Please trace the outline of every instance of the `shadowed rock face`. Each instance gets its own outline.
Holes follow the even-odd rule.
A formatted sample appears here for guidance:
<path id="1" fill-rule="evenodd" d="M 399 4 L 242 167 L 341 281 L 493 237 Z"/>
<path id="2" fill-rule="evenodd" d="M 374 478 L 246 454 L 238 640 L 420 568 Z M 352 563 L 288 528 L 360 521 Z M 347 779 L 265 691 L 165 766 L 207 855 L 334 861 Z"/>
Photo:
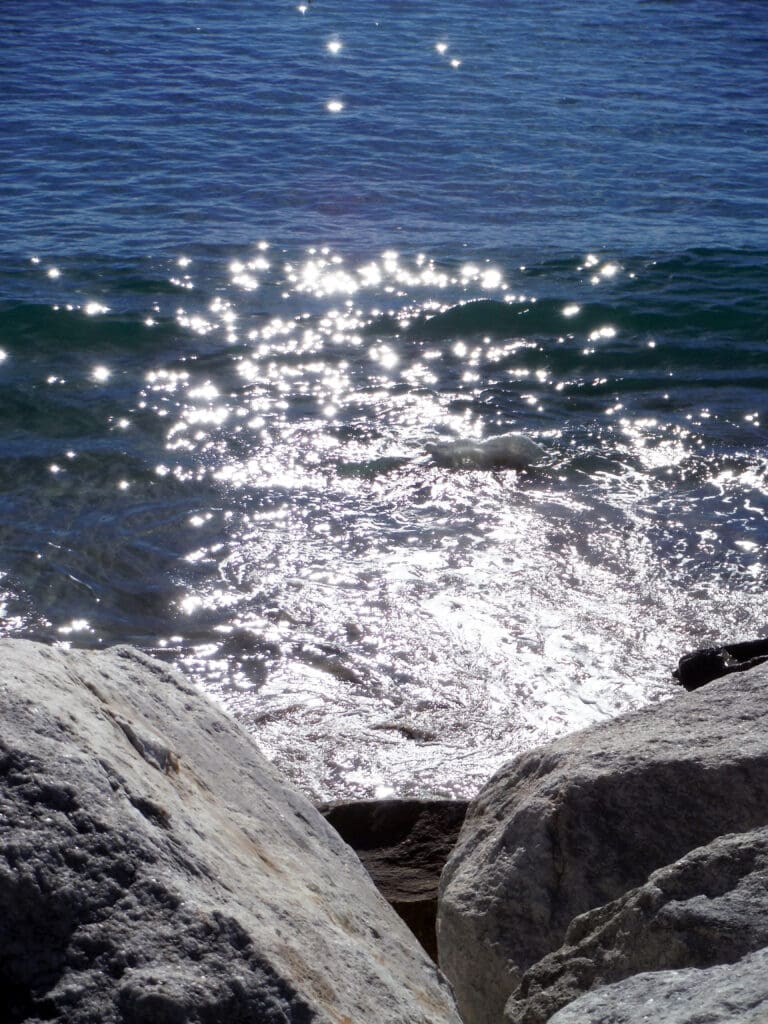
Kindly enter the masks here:
<path id="1" fill-rule="evenodd" d="M 713 680 L 734 672 L 746 671 L 768 661 L 768 639 L 756 640 L 697 650 L 684 655 L 679 659 L 678 667 L 672 674 L 686 690 L 693 691 Z"/>
<path id="2" fill-rule="evenodd" d="M 652 874 L 646 883 L 615 901 L 574 919 L 562 947 L 530 968 L 507 1005 L 505 1015 L 506 1024 L 543 1024 L 558 1010 L 586 992 L 649 971 L 683 968 L 706 968 L 720 964 L 729 964 L 768 945 L 768 827 L 747 833 L 721 837 Z"/>
<path id="3" fill-rule="evenodd" d="M 725 833 L 744 832 L 765 825 L 768 802 L 768 671 L 764 667 L 725 677 L 696 692 L 566 737 L 519 757 L 502 769 L 471 804 L 456 848 L 442 876 L 438 924 L 440 964 L 453 985 L 466 1024 L 496 1024 L 527 969 L 560 946 L 573 919 L 645 883 L 651 873 Z"/>
<path id="4" fill-rule="evenodd" d="M 305 799 L 282 783 L 242 729 L 165 666 L 129 649 L 90 653 L 61 651 L 26 642 L 0 641 L 0 943 L 0 988 L 6 1024 L 46 1020 L 66 1024 L 188 1024 L 383 1021 L 395 1024 L 458 1022 L 449 993 L 409 931 L 379 896 L 354 854 Z"/>
<path id="5" fill-rule="evenodd" d="M 763 1024 L 768 1018 L 768 949 L 762 949 L 736 963 L 699 970 L 694 969 L 663 971 L 642 974 L 583 996 L 551 1017 L 550 1024 L 646 1024 L 652 1021 L 661 1024 Z"/>
<path id="6" fill-rule="evenodd" d="M 449 800 L 393 800 L 341 802 L 321 807 L 322 813 L 358 855 L 381 893 L 412 930 L 432 959 L 437 959 L 435 926 L 439 877 L 458 835 L 466 812 L 467 801 Z"/>

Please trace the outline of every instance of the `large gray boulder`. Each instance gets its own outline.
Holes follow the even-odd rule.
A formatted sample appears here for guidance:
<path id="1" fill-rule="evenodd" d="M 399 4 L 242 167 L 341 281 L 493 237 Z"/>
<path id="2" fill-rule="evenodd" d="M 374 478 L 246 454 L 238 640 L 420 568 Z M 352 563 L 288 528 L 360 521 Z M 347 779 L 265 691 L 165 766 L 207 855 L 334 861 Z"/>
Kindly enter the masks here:
<path id="1" fill-rule="evenodd" d="M 531 967 L 506 1006 L 506 1024 L 545 1024 L 556 1011 L 588 991 L 649 971 L 730 964 L 748 954 L 768 946 L 768 827 L 750 832 L 720 837 L 707 846 L 698 848 L 678 861 L 653 873 L 646 883 L 610 903 L 576 918 L 568 929 L 564 945 Z"/>
<path id="2" fill-rule="evenodd" d="M 245 732 L 172 670 L 128 648 L 99 653 L 68 652 L 26 642 L 0 641 L 0 986 L 5 1021 L 120 1024 L 350 1024 L 362 1021 L 433 1024 L 460 1024 L 446 986 L 410 932 L 375 889 L 359 860 L 308 801 L 280 781 Z"/>
<path id="3" fill-rule="evenodd" d="M 768 949 L 763 949 L 748 956 L 734 965 L 721 965 L 703 970 L 689 969 L 640 974 L 622 982 L 588 993 L 555 1014 L 549 1024 L 764 1024 L 768 1019 Z"/>
<path id="4" fill-rule="evenodd" d="M 768 823 L 768 669 L 764 667 L 728 676 L 695 692 L 571 735 L 520 756 L 501 769 L 471 804 L 456 848 L 442 875 L 438 919 L 438 946 L 441 966 L 453 985 L 466 1024 L 499 1024 L 507 1001 L 530 966 L 561 945 L 572 919 L 644 883 L 652 872 L 724 833 L 747 831 Z"/>

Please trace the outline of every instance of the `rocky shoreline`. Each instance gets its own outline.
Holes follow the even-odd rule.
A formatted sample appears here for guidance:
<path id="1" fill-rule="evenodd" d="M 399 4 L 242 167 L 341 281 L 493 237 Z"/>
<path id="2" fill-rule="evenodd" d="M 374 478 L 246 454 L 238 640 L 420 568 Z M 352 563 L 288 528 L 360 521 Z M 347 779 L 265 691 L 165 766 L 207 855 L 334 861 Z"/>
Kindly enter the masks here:
<path id="1" fill-rule="evenodd" d="M 7 1024 L 111 1024 L 287 1024 L 605 1024 L 768 1021 L 768 713 L 768 666 L 759 661 L 664 703 L 560 739 L 511 760 L 471 802 L 394 801 L 316 807 L 279 777 L 243 730 L 174 670 L 128 647 L 93 653 L 55 649 L 28 641 L 0 640 L 0 987 Z"/>

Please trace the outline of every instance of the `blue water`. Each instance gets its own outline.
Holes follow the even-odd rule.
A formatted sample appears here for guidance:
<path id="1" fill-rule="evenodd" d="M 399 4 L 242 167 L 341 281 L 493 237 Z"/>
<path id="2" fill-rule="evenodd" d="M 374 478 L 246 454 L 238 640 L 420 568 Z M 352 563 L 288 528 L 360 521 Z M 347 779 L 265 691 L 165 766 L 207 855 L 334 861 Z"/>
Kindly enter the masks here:
<path id="1" fill-rule="evenodd" d="M 765 634 L 768 461 L 765 400 L 768 367 L 768 24 L 764 3 L 736 0 L 494 3 L 240 3 L 188 0 L 70 5 L 29 0 L 1 6 L 0 127 L 0 606 L 3 632 L 88 647 L 131 642 L 174 662 L 239 718 L 284 772 L 315 796 L 474 791 L 502 760 L 551 736 L 670 695 L 669 669 L 692 646 Z M 480 438 L 522 431 L 545 449 L 544 459 L 529 472 L 448 469 L 432 464 L 424 445 L 439 439 Z"/>

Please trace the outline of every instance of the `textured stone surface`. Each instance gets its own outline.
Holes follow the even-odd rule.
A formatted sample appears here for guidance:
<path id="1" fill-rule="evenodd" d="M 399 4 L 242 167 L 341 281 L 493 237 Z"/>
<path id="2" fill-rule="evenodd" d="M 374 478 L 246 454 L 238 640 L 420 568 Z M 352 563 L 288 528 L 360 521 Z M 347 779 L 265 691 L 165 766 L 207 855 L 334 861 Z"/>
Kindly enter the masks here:
<path id="1" fill-rule="evenodd" d="M 768 950 L 763 949 L 732 965 L 721 965 L 704 970 L 686 969 L 642 974 L 583 996 L 550 1018 L 550 1024 L 764 1024 L 768 1019 Z"/>
<path id="2" fill-rule="evenodd" d="M 644 972 L 688 967 L 703 968 L 735 961 L 768 945 L 768 827 L 751 832 L 721 837 L 652 874 L 647 882 L 616 900 L 575 919 L 569 927 L 564 945 L 529 969 L 504 1011 L 507 1024 L 543 1024 L 559 1009 L 588 991 Z"/>
<path id="3" fill-rule="evenodd" d="M 438 886 L 440 875 L 459 833 L 466 812 L 467 802 L 458 800 L 389 800 L 343 802 L 321 807 L 324 816 L 357 853 L 381 893 L 407 924 L 433 959 L 437 959 L 435 930 Z"/>
<path id="4" fill-rule="evenodd" d="M 566 737 L 521 756 L 499 771 L 471 805 L 458 843 L 443 873 L 438 918 L 439 961 L 453 986 L 466 1024 L 498 1024 L 508 998 L 530 966 L 561 945 L 572 918 L 610 901 L 646 881 L 651 872 L 726 833 L 747 831 L 768 823 L 768 669 L 761 667 L 719 679 L 700 690 Z"/>
<path id="5" fill-rule="evenodd" d="M 99 653 L 67 652 L 24 642 L 0 641 L 0 950 L 0 980 L 4 1022 L 188 1024 L 398 1022 L 458 1022 L 448 990 L 408 929 L 379 895 L 358 860 L 309 802 L 281 782 L 244 732 L 174 672 L 128 648 Z"/>

